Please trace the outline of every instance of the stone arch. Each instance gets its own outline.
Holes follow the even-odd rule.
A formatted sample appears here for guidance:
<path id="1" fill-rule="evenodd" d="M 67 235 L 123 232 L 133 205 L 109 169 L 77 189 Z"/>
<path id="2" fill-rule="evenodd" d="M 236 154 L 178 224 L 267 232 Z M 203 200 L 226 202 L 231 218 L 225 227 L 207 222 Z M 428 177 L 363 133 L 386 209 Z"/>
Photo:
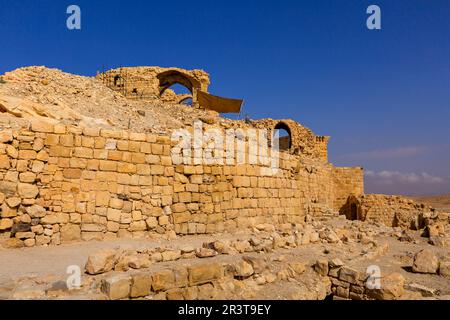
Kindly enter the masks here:
<path id="1" fill-rule="evenodd" d="M 195 79 L 187 74 L 181 72 L 176 70 L 168 70 L 157 75 L 159 82 L 159 86 L 160 94 L 161 96 L 164 92 L 166 90 L 175 84 L 179 84 L 185 87 L 193 94 L 196 90 L 200 89 L 200 83 Z"/>
<path id="2" fill-rule="evenodd" d="M 347 201 L 343 207 L 338 211 L 340 211 L 340 215 L 345 215 L 348 221 L 349 220 L 364 220 L 364 219 L 361 208 L 361 204 L 357 197 L 353 195 L 351 195 L 347 200 Z"/>
<path id="3" fill-rule="evenodd" d="M 178 103 L 181 104 L 185 103 L 187 100 L 192 99 L 192 95 L 184 95 L 179 99 Z"/>
<path id="4" fill-rule="evenodd" d="M 287 137 L 280 137 L 279 143 L 279 147 L 280 151 L 290 151 L 292 147 L 292 131 L 290 127 L 284 122 L 282 121 L 277 123 L 273 129 L 273 131 L 274 135 L 276 130 L 283 130 L 287 132 Z"/>

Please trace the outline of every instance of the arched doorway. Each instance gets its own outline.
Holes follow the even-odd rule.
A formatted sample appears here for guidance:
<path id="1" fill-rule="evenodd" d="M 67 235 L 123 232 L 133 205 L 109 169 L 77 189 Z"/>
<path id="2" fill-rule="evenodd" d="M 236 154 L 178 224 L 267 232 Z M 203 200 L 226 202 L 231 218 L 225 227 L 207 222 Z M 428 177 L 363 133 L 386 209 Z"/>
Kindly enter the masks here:
<path id="1" fill-rule="evenodd" d="M 356 203 L 352 203 L 350 207 L 350 212 L 349 217 L 347 217 L 348 219 L 353 221 L 358 219 L 358 208 Z"/>

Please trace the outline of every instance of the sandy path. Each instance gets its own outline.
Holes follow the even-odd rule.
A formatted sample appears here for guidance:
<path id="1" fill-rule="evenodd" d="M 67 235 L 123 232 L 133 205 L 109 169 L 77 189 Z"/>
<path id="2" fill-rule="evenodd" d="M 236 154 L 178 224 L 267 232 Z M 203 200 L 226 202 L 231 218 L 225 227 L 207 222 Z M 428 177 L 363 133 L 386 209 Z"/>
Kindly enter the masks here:
<path id="1" fill-rule="evenodd" d="M 12 279 L 34 275 L 38 276 L 51 275 L 65 275 L 68 266 L 73 265 L 77 265 L 83 268 L 89 255 L 94 252 L 101 249 L 116 248 L 120 247 L 124 249 L 148 248 L 165 246 L 172 248 L 179 248 L 186 246 L 201 247 L 204 242 L 220 239 L 236 239 L 242 237 L 243 233 L 238 235 L 208 236 L 190 236 L 179 238 L 174 240 L 152 239 L 123 239 L 108 241 L 96 241 L 67 244 L 58 246 L 38 247 L 15 249 L 8 249 L 0 248 L 0 284 Z"/>

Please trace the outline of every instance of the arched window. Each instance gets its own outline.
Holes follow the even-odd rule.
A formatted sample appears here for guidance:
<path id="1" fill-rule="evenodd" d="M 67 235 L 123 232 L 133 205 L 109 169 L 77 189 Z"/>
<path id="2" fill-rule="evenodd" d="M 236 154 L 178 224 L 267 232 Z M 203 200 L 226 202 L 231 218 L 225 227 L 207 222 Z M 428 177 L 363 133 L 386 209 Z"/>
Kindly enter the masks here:
<path id="1" fill-rule="evenodd" d="M 121 80 L 122 80 L 121 76 L 117 75 L 115 76 L 114 77 L 114 86 L 119 86 L 123 83 L 122 82 Z"/>
<path id="2" fill-rule="evenodd" d="M 272 146 L 278 146 L 280 151 L 288 151 L 291 149 L 292 145 L 292 141 L 290 128 L 285 123 L 281 122 L 276 125 L 274 129 Z"/>

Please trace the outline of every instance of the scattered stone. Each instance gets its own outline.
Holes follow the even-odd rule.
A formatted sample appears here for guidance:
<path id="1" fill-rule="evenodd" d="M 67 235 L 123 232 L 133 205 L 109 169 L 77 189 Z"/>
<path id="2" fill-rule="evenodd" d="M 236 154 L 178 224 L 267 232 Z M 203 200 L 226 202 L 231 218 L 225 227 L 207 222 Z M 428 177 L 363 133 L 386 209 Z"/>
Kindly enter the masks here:
<path id="1" fill-rule="evenodd" d="M 266 262 L 263 258 L 251 256 L 243 256 L 242 259 L 250 264 L 252 264 L 251 265 L 253 269 L 256 274 L 260 274 L 264 272 L 264 271 L 267 267 L 267 263 Z"/>
<path id="2" fill-rule="evenodd" d="M 358 285 L 362 279 L 361 274 L 360 272 L 356 270 L 345 266 L 339 269 L 339 280 L 347 282 L 353 284 Z"/>
<path id="3" fill-rule="evenodd" d="M 240 261 L 234 264 L 234 276 L 240 278 L 247 278 L 254 274 L 254 270 L 251 264 L 244 260 L 240 260 Z"/>
<path id="4" fill-rule="evenodd" d="M 344 264 L 341 259 L 337 258 L 335 258 L 330 260 L 329 259 L 329 264 L 330 268 L 337 268 L 343 266 Z"/>
<path id="5" fill-rule="evenodd" d="M 206 248 L 200 248 L 196 250 L 196 256 L 199 258 L 208 258 L 213 257 L 217 255 L 217 253 L 215 250 Z"/>
<path id="6" fill-rule="evenodd" d="M 327 276 L 329 270 L 328 261 L 324 259 L 319 259 L 321 260 L 317 260 L 314 266 L 314 270 L 319 274 L 323 276 Z"/>
<path id="7" fill-rule="evenodd" d="M 182 254 L 181 250 L 169 250 L 162 252 L 162 255 L 163 261 L 173 261 L 177 260 L 181 258 L 181 254 Z"/>
<path id="8" fill-rule="evenodd" d="M 299 275 L 304 273 L 306 271 L 306 267 L 304 263 L 300 262 L 294 262 L 289 264 L 290 268 L 297 274 Z"/>
<path id="9" fill-rule="evenodd" d="M 86 273 L 93 275 L 98 274 L 104 273 L 112 270 L 116 261 L 116 251 L 109 249 L 104 249 L 89 255 L 88 260 L 85 267 Z"/>
<path id="10" fill-rule="evenodd" d="M 416 273 L 423 273 L 436 274 L 438 270 L 439 266 L 439 261 L 435 254 L 430 250 L 426 249 L 419 251 L 416 255 L 415 255 L 413 264 L 412 271 Z"/>
<path id="11" fill-rule="evenodd" d="M 437 236 L 435 237 L 430 237 L 429 242 L 432 245 L 437 246 L 435 247 L 445 248 L 449 246 L 450 240 L 448 237 Z"/>
<path id="12" fill-rule="evenodd" d="M 448 277 L 450 278 L 450 261 L 441 261 L 440 264 L 439 269 L 439 273 L 441 276 Z"/>
<path id="13" fill-rule="evenodd" d="M 437 290 L 430 288 L 427 287 L 423 285 L 415 283 L 409 283 L 404 286 L 404 288 L 407 290 L 414 292 L 418 292 L 424 297 L 430 297 L 435 296 L 438 292 Z"/>
<path id="14" fill-rule="evenodd" d="M 381 288 L 379 289 L 368 290 L 369 297 L 379 300 L 396 300 L 400 298 L 404 293 L 404 289 L 405 279 L 401 274 L 393 273 L 386 276 L 381 279 Z"/>

